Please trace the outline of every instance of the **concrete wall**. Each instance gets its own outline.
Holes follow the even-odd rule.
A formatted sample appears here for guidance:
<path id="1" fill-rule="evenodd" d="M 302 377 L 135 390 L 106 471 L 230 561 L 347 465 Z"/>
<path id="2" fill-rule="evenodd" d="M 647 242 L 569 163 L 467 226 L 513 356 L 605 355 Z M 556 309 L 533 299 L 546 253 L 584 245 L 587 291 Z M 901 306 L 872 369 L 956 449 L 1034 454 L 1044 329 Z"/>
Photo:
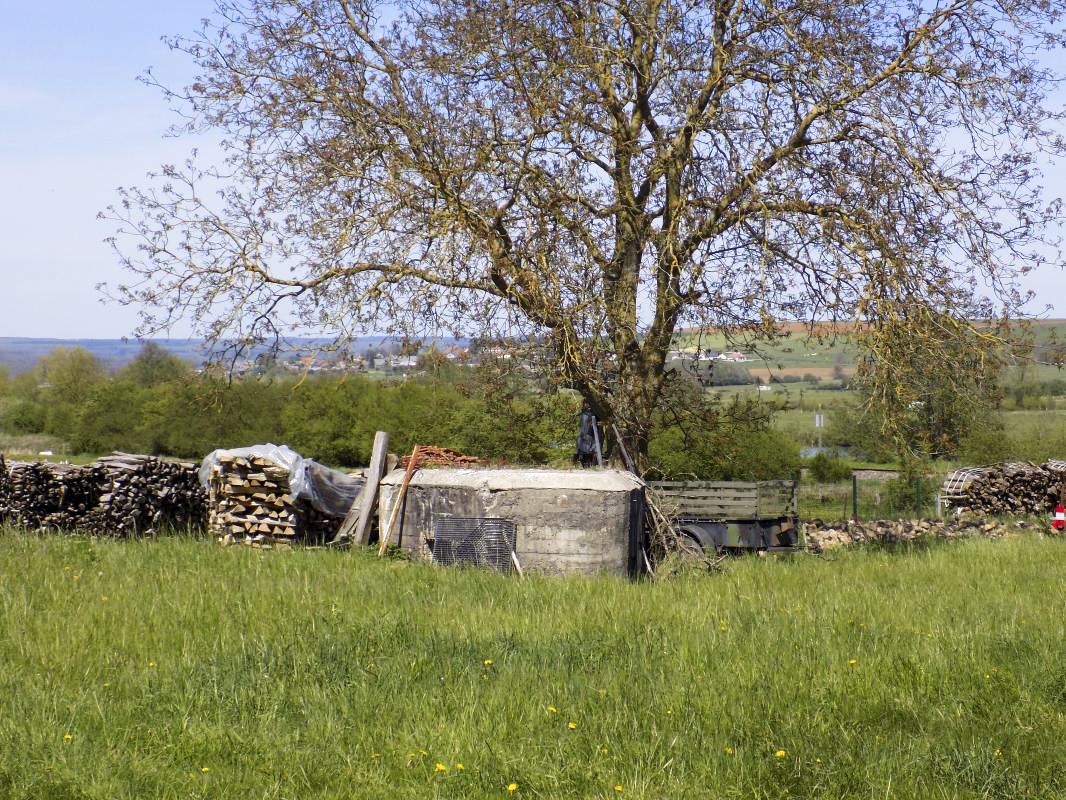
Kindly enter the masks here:
<path id="1" fill-rule="evenodd" d="M 523 569 L 558 574 L 627 573 L 630 548 L 631 494 L 643 487 L 641 481 L 628 472 L 610 470 L 465 469 L 429 468 L 417 471 L 409 486 L 401 520 L 399 542 L 394 531 L 392 540 L 419 558 L 431 558 L 425 540 L 432 537 L 436 520 L 446 517 L 493 517 L 511 520 L 517 525 L 516 550 Z M 398 469 L 383 478 L 379 508 L 379 530 L 385 530 L 404 472 Z"/>

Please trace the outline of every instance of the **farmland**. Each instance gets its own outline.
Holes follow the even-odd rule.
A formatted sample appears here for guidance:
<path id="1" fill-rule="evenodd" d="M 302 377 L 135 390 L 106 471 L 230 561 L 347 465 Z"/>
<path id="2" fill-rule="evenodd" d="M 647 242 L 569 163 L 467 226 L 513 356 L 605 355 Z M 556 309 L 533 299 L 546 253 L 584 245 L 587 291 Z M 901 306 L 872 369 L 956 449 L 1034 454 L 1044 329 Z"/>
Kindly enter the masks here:
<path id="1" fill-rule="evenodd" d="M 1064 671 L 1061 655 L 1066 607 L 1057 579 L 1066 565 L 1065 543 L 1032 535 L 995 542 L 974 540 L 896 550 L 856 548 L 823 560 L 812 556 L 734 561 L 719 575 L 695 573 L 645 584 L 611 579 L 511 579 L 472 570 L 447 570 L 355 552 L 222 550 L 191 538 L 122 542 L 0 533 L 0 601 L 5 611 L 0 660 L 0 795 L 13 798 L 666 797 L 1049 797 L 1066 795 Z"/>

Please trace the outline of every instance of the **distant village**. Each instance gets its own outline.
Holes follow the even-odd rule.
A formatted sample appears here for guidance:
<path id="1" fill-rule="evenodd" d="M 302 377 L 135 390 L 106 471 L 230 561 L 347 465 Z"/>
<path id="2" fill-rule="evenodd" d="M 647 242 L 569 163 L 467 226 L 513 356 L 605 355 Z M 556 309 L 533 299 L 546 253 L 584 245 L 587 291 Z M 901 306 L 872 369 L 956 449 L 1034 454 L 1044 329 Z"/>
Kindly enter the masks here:
<path id="1" fill-rule="evenodd" d="M 375 372 L 396 375 L 402 375 L 425 367 L 427 361 L 435 358 L 458 365 L 476 366 L 486 359 L 511 360 L 514 356 L 514 349 L 495 346 L 473 347 L 456 344 L 426 347 L 414 352 L 398 343 L 369 348 L 358 354 L 347 351 L 324 351 L 313 354 L 300 354 L 277 358 L 262 356 L 241 360 L 234 365 L 234 373 L 238 375 L 264 374 L 279 369 L 292 374 L 355 374 Z"/>
<path id="2" fill-rule="evenodd" d="M 383 373 L 391 375 L 402 375 L 426 368 L 428 360 L 435 358 L 457 365 L 477 366 L 486 360 L 508 360 L 520 357 L 513 346 L 475 346 L 456 344 L 424 347 L 415 352 L 399 343 L 392 343 L 368 348 L 361 353 L 324 351 L 313 354 L 296 354 L 274 358 L 263 356 L 241 360 L 234 365 L 234 373 L 238 375 L 251 375 L 282 371 L 293 374 L 342 374 Z M 671 366 L 697 372 L 710 370 L 715 362 L 730 364 L 743 364 L 755 361 L 751 355 L 738 351 L 710 351 L 693 346 L 668 350 L 667 360 Z"/>

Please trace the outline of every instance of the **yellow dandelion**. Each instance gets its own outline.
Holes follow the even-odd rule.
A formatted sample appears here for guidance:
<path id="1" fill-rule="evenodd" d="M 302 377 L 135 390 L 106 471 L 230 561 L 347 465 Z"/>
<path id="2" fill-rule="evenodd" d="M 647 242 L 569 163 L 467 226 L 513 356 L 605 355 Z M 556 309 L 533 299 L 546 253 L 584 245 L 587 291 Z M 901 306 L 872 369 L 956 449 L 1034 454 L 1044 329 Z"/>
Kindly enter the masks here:
<path id="1" fill-rule="evenodd" d="M 200 771 L 205 774 L 209 772 L 209 767 L 205 766 L 201 767 Z"/>
<path id="2" fill-rule="evenodd" d="M 74 738 L 71 734 L 67 733 L 68 734 L 64 734 L 63 739 L 65 741 L 70 741 Z"/>
<path id="3" fill-rule="evenodd" d="M 815 763 L 821 763 L 821 759 L 820 758 L 816 758 L 815 761 Z"/>
<path id="4" fill-rule="evenodd" d="M 617 792 L 623 792 L 625 788 L 621 785 L 615 785 L 613 789 Z"/>
<path id="5" fill-rule="evenodd" d="M 574 722 L 568 722 L 567 726 L 569 730 L 574 730 L 577 728 L 577 724 Z"/>
<path id="6" fill-rule="evenodd" d="M 728 746 L 724 748 L 724 752 L 727 754 L 731 755 L 735 752 L 734 751 L 732 747 Z"/>
<path id="7" fill-rule="evenodd" d="M 428 752 L 424 750 L 419 750 L 419 754 L 423 757 L 428 756 Z"/>
<path id="8" fill-rule="evenodd" d="M 667 714 L 665 715 L 672 715 L 672 709 L 666 709 L 665 713 Z"/>
<path id="9" fill-rule="evenodd" d="M 604 747 L 600 749 L 602 754 L 607 754 L 608 752 L 608 748 Z"/>
<path id="10" fill-rule="evenodd" d="M 154 667 L 156 666 L 156 662 L 152 661 L 149 661 L 148 663 L 148 667 Z"/>
<path id="11" fill-rule="evenodd" d="M 457 762 L 455 766 L 456 771 L 461 771 L 464 769 L 464 765 L 460 762 Z"/>
<path id="12" fill-rule="evenodd" d="M 511 783 L 507 785 L 507 790 L 510 794 L 514 792 L 518 789 L 518 785 L 515 783 Z"/>
<path id="13" fill-rule="evenodd" d="M 380 759 L 380 753 L 374 753 L 371 755 L 371 759 L 374 760 Z"/>
<path id="14" fill-rule="evenodd" d="M 437 762 L 434 768 L 436 772 L 447 772 L 448 768 L 445 764 Z"/>
<path id="15" fill-rule="evenodd" d="M 489 666 L 493 665 L 493 660 L 491 659 L 486 659 L 482 662 L 485 666 Z"/>
<path id="16" fill-rule="evenodd" d="M 854 659 L 849 659 L 848 664 L 853 666 L 857 664 L 857 659 L 852 658 Z"/>
<path id="17" fill-rule="evenodd" d="M 547 711 L 552 714 L 558 713 L 557 712 L 557 708 L 553 706 L 547 706 Z"/>
<path id="18" fill-rule="evenodd" d="M 774 754 L 776 758 L 784 758 L 786 755 L 786 751 L 782 749 L 781 750 L 777 750 Z"/>

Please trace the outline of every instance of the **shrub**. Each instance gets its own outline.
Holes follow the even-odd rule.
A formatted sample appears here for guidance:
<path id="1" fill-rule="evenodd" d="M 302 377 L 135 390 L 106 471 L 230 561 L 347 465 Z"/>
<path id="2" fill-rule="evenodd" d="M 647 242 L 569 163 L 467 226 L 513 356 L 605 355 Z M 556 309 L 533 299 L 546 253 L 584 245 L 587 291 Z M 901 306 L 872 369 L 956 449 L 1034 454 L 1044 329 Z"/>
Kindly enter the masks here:
<path id="1" fill-rule="evenodd" d="M 968 464 L 986 464 L 997 463 L 1009 460 L 1016 449 L 1016 445 L 1000 424 L 989 424 L 982 426 L 975 426 L 961 442 L 958 455 L 960 460 Z"/>
<path id="2" fill-rule="evenodd" d="M 844 460 L 837 457 L 832 457 L 824 453 L 820 452 L 808 460 L 806 465 L 809 470 L 810 477 L 816 482 L 823 483 L 833 483 L 848 479 L 851 475 L 851 466 Z"/>

